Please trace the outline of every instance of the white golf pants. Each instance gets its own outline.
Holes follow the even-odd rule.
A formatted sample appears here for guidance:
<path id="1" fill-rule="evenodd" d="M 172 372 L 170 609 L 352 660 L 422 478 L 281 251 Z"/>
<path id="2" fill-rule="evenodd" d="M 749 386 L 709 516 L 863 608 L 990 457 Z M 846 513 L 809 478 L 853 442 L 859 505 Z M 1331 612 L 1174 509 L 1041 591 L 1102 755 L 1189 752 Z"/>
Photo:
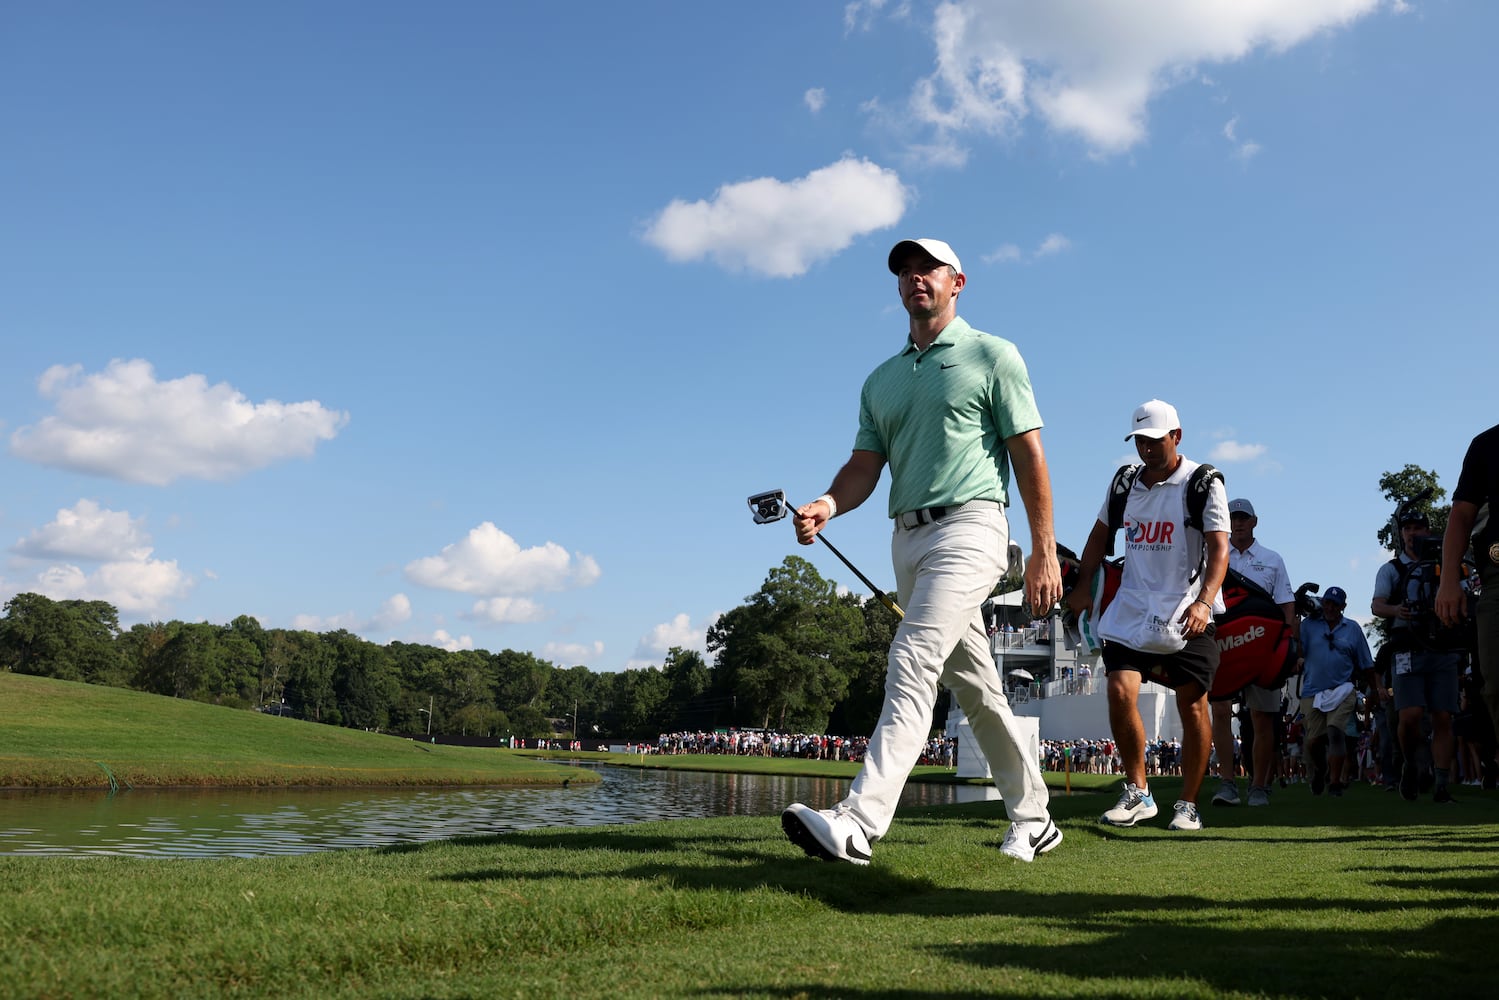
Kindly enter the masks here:
<path id="1" fill-rule="evenodd" d="M 864 763 L 840 809 L 853 815 L 873 840 L 884 834 L 892 821 L 902 789 L 929 736 L 939 681 L 951 690 L 970 723 L 977 744 L 988 761 L 1011 821 L 1045 819 L 1049 797 L 1036 759 L 1019 737 L 992 655 L 980 608 L 1005 570 L 1009 528 L 1001 507 L 975 506 L 953 512 L 940 520 L 908 530 L 896 525 L 891 548 L 900 603 L 906 612 L 889 650 L 884 709 L 870 739 Z"/>

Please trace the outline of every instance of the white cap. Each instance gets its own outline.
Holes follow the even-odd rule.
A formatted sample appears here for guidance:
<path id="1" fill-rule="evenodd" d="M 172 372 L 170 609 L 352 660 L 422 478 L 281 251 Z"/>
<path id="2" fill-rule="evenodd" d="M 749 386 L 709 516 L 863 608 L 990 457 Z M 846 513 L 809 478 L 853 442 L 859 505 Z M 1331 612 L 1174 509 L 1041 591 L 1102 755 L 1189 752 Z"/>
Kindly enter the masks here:
<path id="1" fill-rule="evenodd" d="M 1135 409 L 1129 433 L 1125 437 L 1126 442 L 1138 434 L 1153 439 L 1161 439 L 1172 431 L 1180 428 L 1180 421 L 1176 410 L 1172 405 L 1158 399 L 1153 399 L 1142 404 Z"/>
<path id="2" fill-rule="evenodd" d="M 959 258 L 947 242 L 927 238 L 902 240 L 893 247 L 888 257 L 888 267 L 892 274 L 899 274 L 901 259 L 910 248 L 914 247 L 924 251 L 939 262 L 949 265 L 960 274 L 963 270 Z"/>
<path id="3" fill-rule="evenodd" d="M 1248 500 L 1243 498 L 1230 501 L 1228 507 L 1229 513 L 1243 513 L 1251 517 L 1256 516 L 1252 503 Z"/>

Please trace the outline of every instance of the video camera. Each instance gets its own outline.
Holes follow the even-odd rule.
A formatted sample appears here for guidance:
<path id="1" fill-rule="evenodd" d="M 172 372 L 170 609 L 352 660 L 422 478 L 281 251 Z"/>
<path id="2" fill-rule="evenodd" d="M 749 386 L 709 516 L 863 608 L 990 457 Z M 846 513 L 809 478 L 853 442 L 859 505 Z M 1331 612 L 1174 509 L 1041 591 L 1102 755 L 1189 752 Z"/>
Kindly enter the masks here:
<path id="1" fill-rule="evenodd" d="M 1435 614 L 1435 599 L 1442 573 L 1443 537 L 1436 534 L 1427 534 L 1413 540 L 1414 562 L 1406 563 L 1397 557 L 1400 573 L 1396 587 L 1391 596 L 1402 595 L 1409 614 L 1408 628 L 1401 630 L 1418 649 L 1437 652 L 1472 652 L 1476 650 L 1476 627 L 1475 620 L 1477 595 L 1470 590 L 1464 590 L 1469 604 L 1469 615 L 1456 626 L 1446 626 Z M 1429 489 L 1398 505 L 1393 520 L 1398 545 L 1400 541 L 1399 527 L 1406 523 L 1419 505 L 1432 497 Z M 1466 574 L 1467 567 L 1460 565 L 1451 571 Z"/>
<path id="2" fill-rule="evenodd" d="M 1294 592 L 1294 612 L 1298 618 L 1306 619 L 1311 618 L 1320 618 L 1322 611 L 1322 602 L 1321 597 L 1317 596 L 1320 586 L 1314 582 L 1305 582 Z"/>

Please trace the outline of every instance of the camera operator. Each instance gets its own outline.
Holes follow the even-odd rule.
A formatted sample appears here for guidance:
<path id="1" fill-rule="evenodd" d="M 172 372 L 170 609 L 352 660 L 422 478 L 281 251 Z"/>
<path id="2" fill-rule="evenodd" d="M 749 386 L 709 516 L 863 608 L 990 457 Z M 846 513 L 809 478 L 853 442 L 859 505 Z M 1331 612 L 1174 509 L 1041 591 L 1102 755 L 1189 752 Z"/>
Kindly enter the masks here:
<path id="1" fill-rule="evenodd" d="M 1499 503 L 1499 424 L 1474 437 L 1465 455 L 1443 541 L 1442 565 L 1458 568 L 1471 540 L 1482 587 L 1476 610 L 1477 667 L 1483 678 L 1483 700 L 1493 721 L 1499 727 L 1499 521 L 1493 514 Z M 1443 574 L 1436 597 L 1436 614 L 1448 627 L 1456 627 L 1469 614 L 1468 597 L 1463 591 L 1460 571 Z M 1480 526 L 1480 511 L 1486 508 L 1488 513 Z"/>
<path id="2" fill-rule="evenodd" d="M 1432 581 L 1425 577 L 1436 570 L 1435 558 L 1423 557 L 1423 540 L 1432 538 L 1427 514 L 1416 510 L 1403 511 L 1398 518 L 1402 549 L 1398 557 L 1379 567 L 1371 607 L 1372 613 L 1391 622 L 1389 662 L 1398 720 L 1398 740 L 1404 761 L 1399 781 L 1400 795 L 1411 802 L 1417 798 L 1420 779 L 1416 752 L 1424 741 L 1423 718 L 1429 711 L 1432 725 L 1431 753 L 1435 780 L 1433 800 L 1439 804 L 1453 801 L 1448 784 L 1454 755 L 1453 717 L 1459 706 L 1460 655 L 1435 648 L 1427 641 L 1433 609 L 1424 605 Z"/>

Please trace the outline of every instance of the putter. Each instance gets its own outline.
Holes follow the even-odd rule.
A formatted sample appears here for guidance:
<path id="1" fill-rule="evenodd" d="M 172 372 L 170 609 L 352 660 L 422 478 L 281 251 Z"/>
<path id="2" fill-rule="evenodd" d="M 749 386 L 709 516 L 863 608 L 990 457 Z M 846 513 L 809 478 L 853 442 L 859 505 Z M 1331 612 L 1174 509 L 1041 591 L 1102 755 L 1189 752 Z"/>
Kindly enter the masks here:
<path id="1" fill-rule="evenodd" d="M 774 490 L 750 496 L 747 500 L 756 524 L 772 523 L 783 519 L 792 511 L 782 490 Z M 897 603 L 871 581 L 820 532 L 815 537 L 820 541 L 867 587 L 871 590 L 879 601 L 900 619 L 904 619 L 904 613 Z"/>

